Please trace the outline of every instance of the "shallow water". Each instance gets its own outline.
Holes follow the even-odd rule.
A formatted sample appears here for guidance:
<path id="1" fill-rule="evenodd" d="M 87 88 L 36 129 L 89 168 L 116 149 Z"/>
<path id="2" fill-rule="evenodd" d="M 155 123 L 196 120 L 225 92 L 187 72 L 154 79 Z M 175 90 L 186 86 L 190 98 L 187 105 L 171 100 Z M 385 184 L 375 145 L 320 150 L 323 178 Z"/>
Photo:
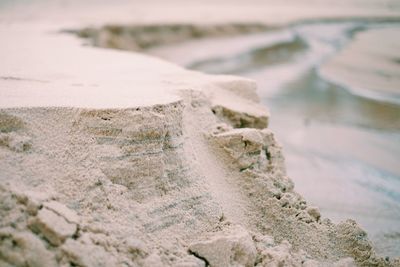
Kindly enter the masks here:
<path id="1" fill-rule="evenodd" d="M 258 83 L 260 96 L 272 113 L 270 128 L 276 132 L 278 138 L 283 145 L 286 158 L 288 173 L 296 185 L 296 190 L 300 193 L 311 203 L 320 207 L 324 217 L 328 217 L 337 222 L 349 218 L 355 219 L 366 229 L 378 252 L 390 256 L 400 256 L 400 105 L 362 97 L 362 92 L 358 95 L 353 91 L 331 83 L 319 75 L 319 65 L 336 53 L 350 41 L 355 32 L 380 27 L 396 27 L 400 25 L 386 24 L 347 23 L 318 23 L 298 25 L 285 29 L 247 36 L 194 41 L 178 45 L 153 50 L 152 53 L 190 68 L 211 73 L 223 73 L 236 74 L 255 79 Z"/>

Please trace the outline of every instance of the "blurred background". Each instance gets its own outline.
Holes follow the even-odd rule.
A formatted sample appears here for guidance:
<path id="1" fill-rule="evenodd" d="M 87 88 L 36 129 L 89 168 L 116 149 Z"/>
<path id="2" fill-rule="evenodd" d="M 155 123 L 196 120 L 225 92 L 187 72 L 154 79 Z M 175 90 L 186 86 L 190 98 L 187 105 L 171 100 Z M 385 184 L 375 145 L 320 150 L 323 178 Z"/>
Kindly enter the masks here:
<path id="1" fill-rule="evenodd" d="M 400 0 L 288 0 L 284 1 L 256 0 L 183 1 L 175 0 L 121 1 L 93 1 L 0 0 L 0 22 L 12 24 L 18 21 L 33 21 L 53 25 L 64 30 L 64 34 L 76 34 L 83 39 L 84 44 L 116 49 L 130 50 L 163 58 L 190 69 L 215 74 L 233 74 L 257 80 L 260 99 L 271 111 L 270 127 L 284 147 L 288 174 L 294 180 L 296 190 L 306 198 L 308 202 L 320 207 L 323 216 L 338 222 L 347 218 L 353 218 L 366 229 L 378 252 L 392 256 L 400 256 Z"/>

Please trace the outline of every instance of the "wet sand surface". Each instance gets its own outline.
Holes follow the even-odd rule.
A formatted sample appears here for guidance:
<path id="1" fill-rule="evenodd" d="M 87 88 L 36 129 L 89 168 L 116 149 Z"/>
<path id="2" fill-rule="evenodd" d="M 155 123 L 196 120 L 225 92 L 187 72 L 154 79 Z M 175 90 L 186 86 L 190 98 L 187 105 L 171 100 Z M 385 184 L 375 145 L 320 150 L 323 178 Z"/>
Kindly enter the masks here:
<path id="1" fill-rule="evenodd" d="M 356 35 L 353 42 L 322 66 L 321 71 L 323 77 L 333 82 L 358 91 L 362 91 L 364 97 L 400 104 L 400 54 L 399 50 L 400 44 L 400 37 L 398 28 L 386 27 L 388 28 L 374 29 Z"/>
<path id="2" fill-rule="evenodd" d="M 232 73 L 255 79 L 259 86 L 259 93 L 271 112 L 272 118 L 270 126 L 276 133 L 284 148 L 288 173 L 296 185 L 296 190 L 310 202 L 320 207 L 323 215 L 337 222 L 349 218 L 355 219 L 366 229 L 378 252 L 390 256 L 400 256 L 400 167 L 398 160 L 400 153 L 400 105 L 364 97 L 356 91 L 332 83 L 324 79 L 319 72 L 320 66 L 348 45 L 355 34 L 379 28 L 394 28 L 394 31 L 400 32 L 398 24 L 347 22 L 344 23 L 317 23 L 298 25 L 286 29 L 241 37 L 214 39 L 188 42 L 177 46 L 154 49 L 151 53 L 197 70 L 214 73 Z"/>

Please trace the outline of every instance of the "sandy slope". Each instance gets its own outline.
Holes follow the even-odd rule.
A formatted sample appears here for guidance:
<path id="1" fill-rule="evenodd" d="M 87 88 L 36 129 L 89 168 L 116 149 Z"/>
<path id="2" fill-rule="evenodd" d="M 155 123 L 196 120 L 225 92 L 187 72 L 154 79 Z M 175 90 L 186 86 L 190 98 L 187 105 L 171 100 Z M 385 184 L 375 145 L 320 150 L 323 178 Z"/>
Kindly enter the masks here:
<path id="1" fill-rule="evenodd" d="M 21 15 L 32 14 L 28 23 L 2 15 L 1 35 L 6 37 L 0 45 L 0 266 L 279 266 L 351 266 L 355 264 L 389 266 L 397 263 L 376 257 L 364 231 L 352 220 L 336 225 L 321 217 L 317 208 L 308 206 L 305 200 L 293 191 L 293 184 L 286 175 L 281 147 L 270 130 L 265 128 L 268 123 L 268 111 L 258 103 L 255 83 L 241 77 L 211 76 L 185 70 L 166 62 L 142 55 L 81 46 L 78 39 L 57 33 L 66 24 L 68 11 L 67 7 L 64 19 L 58 24 L 45 24 L 54 14 L 42 19 L 30 9 Z M 73 24 L 85 22 L 78 19 Z"/>

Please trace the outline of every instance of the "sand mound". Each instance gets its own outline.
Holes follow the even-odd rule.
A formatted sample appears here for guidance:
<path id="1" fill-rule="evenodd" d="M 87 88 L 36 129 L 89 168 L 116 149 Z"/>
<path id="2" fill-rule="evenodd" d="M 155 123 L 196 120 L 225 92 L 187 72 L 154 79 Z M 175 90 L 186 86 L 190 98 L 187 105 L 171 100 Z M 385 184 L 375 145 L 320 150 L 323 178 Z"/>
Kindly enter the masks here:
<path id="1" fill-rule="evenodd" d="M 2 110 L 1 120 L 2 138 L 6 140 L 22 139 L 30 145 L 23 149 L 16 149 L 9 145 L 2 145 L 0 167 L 2 171 L 1 200 L 0 254 L 2 266 L 277 266 L 324 266 L 328 265 L 351 266 L 355 264 L 389 266 L 389 262 L 376 258 L 364 232 L 352 220 L 336 225 L 322 218 L 317 208 L 307 206 L 306 201 L 293 191 L 293 184 L 285 174 L 284 160 L 281 148 L 270 130 L 261 128 L 259 123 L 237 124 L 237 120 L 247 121 L 249 115 L 242 111 L 251 102 L 259 114 L 249 112 L 266 126 L 268 112 L 256 103 L 254 83 L 240 78 L 211 76 L 199 89 L 178 89 L 179 100 L 164 104 L 120 109 L 60 108 L 10 108 Z M 218 101 L 218 94 L 243 100 L 226 108 L 223 101 Z M 214 111 L 216 106 L 228 109 L 228 113 Z"/>

